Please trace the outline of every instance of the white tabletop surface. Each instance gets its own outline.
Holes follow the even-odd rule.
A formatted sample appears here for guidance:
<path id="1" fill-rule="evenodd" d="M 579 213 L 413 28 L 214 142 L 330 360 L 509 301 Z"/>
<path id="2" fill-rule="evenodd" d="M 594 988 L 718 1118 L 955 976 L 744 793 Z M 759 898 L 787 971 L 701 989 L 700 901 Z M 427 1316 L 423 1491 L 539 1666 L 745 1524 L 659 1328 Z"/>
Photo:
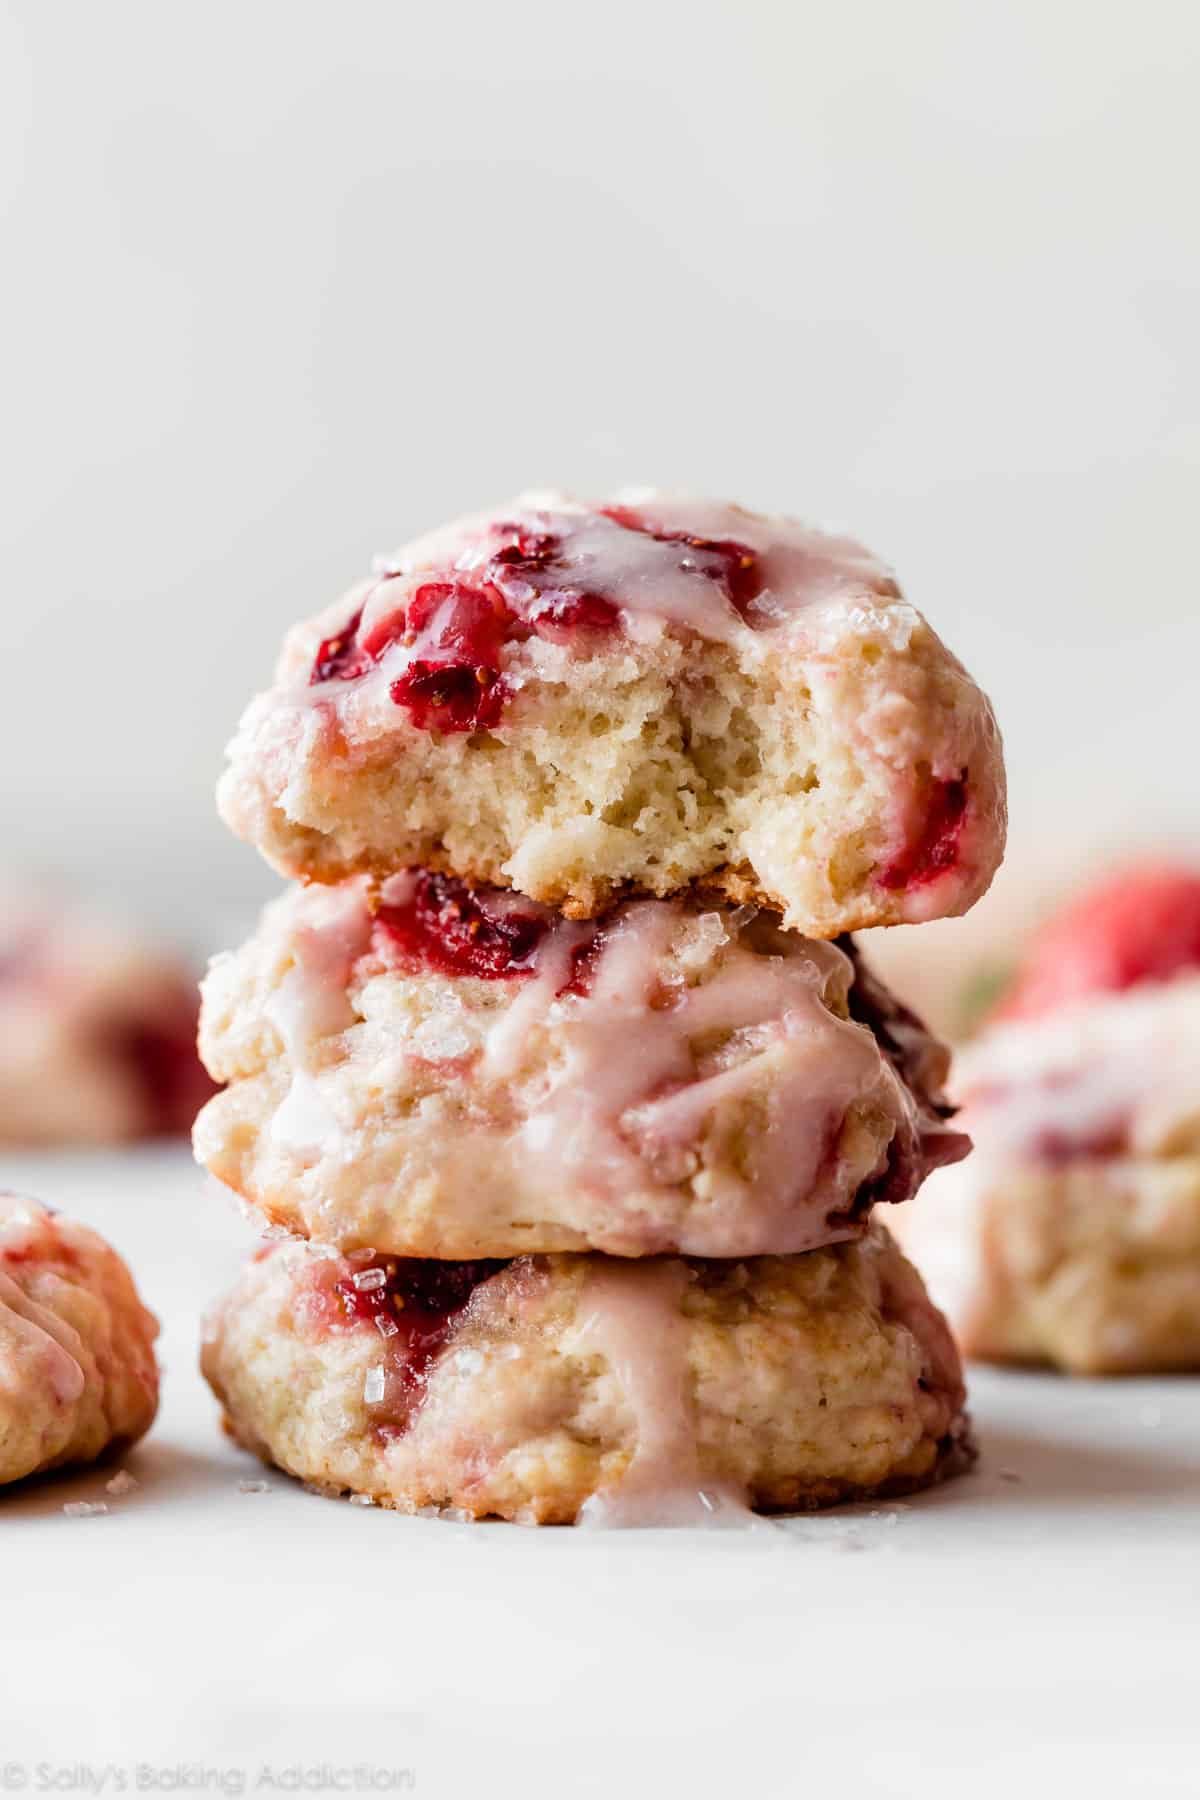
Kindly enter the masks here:
<path id="1" fill-rule="evenodd" d="M 163 1326 L 164 1400 L 156 1430 L 123 1464 L 140 1484 L 124 1498 L 105 1493 L 114 1468 L 15 1487 L 0 1500 L 4 1611 L 0 1640 L 0 1790 L 68 1793 L 413 1792 L 430 1796 L 753 1795 L 889 1796 L 1200 1793 L 1200 1567 L 1200 1381 L 1100 1382 L 974 1370 L 971 1393 L 984 1456 L 978 1473 L 905 1505 L 845 1510 L 752 1532 L 574 1532 L 410 1519 L 321 1499 L 274 1473 L 264 1493 L 239 1488 L 264 1472 L 220 1437 L 214 1403 L 195 1370 L 199 1313 L 231 1277 L 252 1233 L 179 1150 L 102 1156 L 0 1156 L 0 1179 L 97 1225 L 128 1258 Z M 104 1502 L 104 1515 L 69 1517 L 65 1504 Z"/>

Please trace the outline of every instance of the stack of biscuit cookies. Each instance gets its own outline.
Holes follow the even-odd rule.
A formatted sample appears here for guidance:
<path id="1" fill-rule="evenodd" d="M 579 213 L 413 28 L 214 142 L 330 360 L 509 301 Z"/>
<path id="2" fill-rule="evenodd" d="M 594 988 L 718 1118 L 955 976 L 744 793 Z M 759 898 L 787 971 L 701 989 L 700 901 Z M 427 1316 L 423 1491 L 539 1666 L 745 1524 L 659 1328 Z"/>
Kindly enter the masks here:
<path id="1" fill-rule="evenodd" d="M 223 816 L 297 884 L 270 906 L 250 943 L 214 963 L 204 988 L 200 1051 L 223 1089 L 196 1122 L 198 1158 L 278 1231 L 209 1320 L 203 1364 L 236 1438 L 310 1484 L 403 1510 L 545 1522 L 688 1525 L 915 1489 L 961 1467 L 970 1454 L 960 1362 L 945 1324 L 881 1221 L 968 1147 L 943 1098 L 946 1052 L 870 973 L 848 932 L 962 912 L 986 889 L 1004 848 L 1004 789 L 999 737 L 987 701 L 874 557 L 850 540 L 724 505 L 637 491 L 594 506 L 543 493 L 446 528 L 385 559 L 344 600 L 288 635 L 274 685 L 247 710 L 220 790 Z"/>

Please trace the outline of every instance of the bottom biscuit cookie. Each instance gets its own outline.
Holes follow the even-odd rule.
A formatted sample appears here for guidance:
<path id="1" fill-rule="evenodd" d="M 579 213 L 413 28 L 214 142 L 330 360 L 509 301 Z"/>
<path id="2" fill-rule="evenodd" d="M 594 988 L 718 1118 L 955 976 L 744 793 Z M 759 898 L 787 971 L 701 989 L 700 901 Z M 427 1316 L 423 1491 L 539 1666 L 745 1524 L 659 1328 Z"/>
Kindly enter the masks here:
<path id="1" fill-rule="evenodd" d="M 631 1262 L 582 1253 L 524 1257 L 507 1262 L 461 1263 L 332 1256 L 295 1241 L 264 1246 L 208 1321 L 202 1364 L 238 1442 L 292 1474 L 332 1491 L 356 1493 L 408 1513 L 431 1506 L 537 1523 L 688 1524 L 745 1509 L 780 1512 L 917 1489 L 965 1467 L 972 1458 L 960 1361 L 944 1321 L 884 1228 L 875 1224 L 864 1239 L 794 1256 L 725 1261 L 663 1257 Z"/>

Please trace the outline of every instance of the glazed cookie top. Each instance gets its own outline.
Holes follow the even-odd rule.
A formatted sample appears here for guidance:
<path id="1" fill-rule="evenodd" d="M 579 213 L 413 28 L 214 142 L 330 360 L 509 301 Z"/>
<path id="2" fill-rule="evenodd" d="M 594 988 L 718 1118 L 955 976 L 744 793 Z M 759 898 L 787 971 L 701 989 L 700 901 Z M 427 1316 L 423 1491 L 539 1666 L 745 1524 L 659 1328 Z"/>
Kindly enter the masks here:
<path id="1" fill-rule="evenodd" d="M 901 593 L 888 567 L 852 539 L 723 503 L 637 490 L 589 505 L 553 492 L 534 493 L 434 532 L 377 561 L 373 576 L 287 635 L 273 687 L 246 710 L 218 795 L 224 818 L 286 874 L 330 882 L 361 871 L 384 876 L 414 860 L 519 890 L 578 917 L 595 915 L 628 890 L 669 897 L 696 884 L 773 907 L 811 936 L 965 910 L 986 887 L 1003 851 L 1006 806 L 999 736 L 986 699 Z"/>
<path id="2" fill-rule="evenodd" d="M 367 879 L 289 894 L 267 911 L 258 937 L 235 957 L 218 959 L 206 983 L 201 1045 L 213 1074 L 237 1084 L 286 1054 L 287 1091 L 268 1127 L 273 1146 L 347 1166 L 358 1152 L 339 1070 L 360 1067 L 371 1091 L 371 1121 L 394 1112 L 407 1132 L 432 1097 L 455 1096 L 457 1125 L 435 1112 L 436 1136 L 424 1153 L 448 1183 L 444 1208 L 465 1207 L 510 1169 L 532 1208 L 581 1193 L 621 1220 L 641 1255 L 676 1243 L 649 1205 L 651 1192 L 693 1191 L 712 1244 L 738 1244 L 739 1252 L 807 1248 L 858 1232 L 873 1202 L 909 1199 L 930 1169 L 964 1155 L 968 1141 L 950 1127 L 941 1092 L 947 1053 L 859 964 L 852 947 L 800 939 L 754 908 L 708 910 L 676 901 L 628 901 L 600 920 L 571 921 L 504 890 L 476 889 L 430 871 L 408 871 L 376 887 Z M 843 1137 L 851 1116 L 862 1119 L 869 1151 Z M 246 1130 L 232 1089 L 236 1133 Z"/>
<path id="3" fill-rule="evenodd" d="M 365 706 L 378 688 L 418 726 L 450 733 L 498 725 L 511 692 L 499 666 L 502 645 L 535 635 L 558 643 L 581 631 L 616 633 L 646 641 L 675 625 L 724 644 L 785 628 L 799 617 L 817 640 L 837 634 L 855 609 L 899 600 L 899 591 L 888 568 L 855 542 L 788 519 L 769 518 L 721 503 L 660 495 L 644 489 L 595 509 L 555 493 L 528 494 L 495 512 L 456 522 L 378 560 L 375 577 L 355 591 L 341 625 L 311 653 L 303 636 L 290 639 L 278 672 L 328 693 L 330 683 L 357 685 Z"/>

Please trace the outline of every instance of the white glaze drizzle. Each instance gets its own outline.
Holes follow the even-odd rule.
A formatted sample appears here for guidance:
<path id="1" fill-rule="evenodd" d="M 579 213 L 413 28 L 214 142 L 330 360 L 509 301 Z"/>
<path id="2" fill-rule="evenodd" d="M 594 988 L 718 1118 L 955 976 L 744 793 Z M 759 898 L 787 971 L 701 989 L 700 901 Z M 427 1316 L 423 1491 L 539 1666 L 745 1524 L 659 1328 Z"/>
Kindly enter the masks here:
<path id="1" fill-rule="evenodd" d="M 61 1405 L 73 1405 L 83 1393 L 86 1377 L 79 1358 L 83 1346 L 72 1328 L 27 1295 L 10 1276 L 0 1270 L 0 1356 L 6 1351 L 13 1358 L 18 1377 L 33 1358 L 39 1363 L 56 1401 Z"/>
<path id="2" fill-rule="evenodd" d="M 492 527 L 506 523 L 559 539 L 555 564 L 538 572 L 528 594 L 582 589 L 616 606 L 626 635 L 654 639 L 667 624 L 688 629 L 713 642 L 748 644 L 760 633 L 804 613 L 816 620 L 876 611 L 881 599 L 896 601 L 898 593 L 891 570 L 857 542 L 786 517 L 760 515 L 723 503 L 638 489 L 625 491 L 604 504 L 630 507 L 649 529 L 629 529 L 600 510 L 555 492 L 529 493 L 486 514 L 455 522 L 375 561 L 376 577 L 346 599 L 361 606 L 360 638 L 404 609 L 417 588 L 432 577 L 471 579 L 485 569 L 497 546 Z M 358 677 L 309 685 L 310 665 L 297 664 L 291 698 L 303 708 L 316 701 L 333 701 L 365 715 L 390 708 L 389 687 L 438 640 L 448 607 L 441 607 L 410 642 L 399 638 L 387 647 L 376 666 Z M 653 531 L 744 545 L 756 559 L 761 588 L 754 601 L 754 627 L 743 620 L 721 587 L 690 554 L 686 543 L 655 538 Z M 516 589 L 520 572 L 508 570 L 504 580 Z"/>
<path id="3" fill-rule="evenodd" d="M 781 621 L 798 611 L 848 599 L 895 594 L 894 578 L 887 566 L 854 540 L 826 532 L 789 517 L 760 515 L 723 502 L 632 488 L 593 508 L 554 491 L 528 493 L 488 514 L 447 527 L 378 562 L 381 570 L 417 574 L 444 566 L 469 575 L 484 567 L 495 549 L 487 527 L 510 522 L 534 533 L 549 533 L 560 540 L 560 569 L 538 575 L 537 587 L 579 588 L 606 599 L 630 616 L 647 615 L 689 628 L 710 639 L 728 642 L 749 630 L 716 582 L 688 557 L 686 543 L 657 539 L 652 532 L 743 544 L 756 558 L 762 590 L 754 605 L 764 623 Z M 600 506 L 628 507 L 647 527 L 643 532 L 608 518 Z"/>
<path id="4" fill-rule="evenodd" d="M 781 935 L 778 955 L 741 941 L 753 915 L 689 913 L 679 901 L 629 903 L 602 926 L 584 993 L 566 992 L 576 952 L 598 928 L 553 919 L 522 976 L 505 983 L 471 1081 L 512 1094 L 503 1107 L 512 1123 L 495 1124 L 497 1155 L 517 1164 L 532 1196 L 579 1192 L 599 1202 L 613 1228 L 648 1247 L 733 1255 L 798 1253 L 856 1233 L 856 1223 L 834 1217 L 854 1199 L 852 1181 L 839 1179 L 835 1142 L 848 1109 L 858 1102 L 914 1131 L 919 1126 L 915 1101 L 866 1028 L 841 1017 L 826 1004 L 853 977 L 850 962 L 837 946 Z M 371 918 L 363 882 L 304 897 L 285 946 L 294 963 L 267 1009 L 290 1062 L 290 1089 L 271 1126 L 272 1139 L 286 1150 L 338 1152 L 339 1128 L 318 1085 L 320 1039 L 343 1032 L 360 1017 L 347 995 L 353 964 L 371 942 Z M 690 1181 L 698 1208 L 695 1239 L 654 1238 L 635 1197 Z M 732 1101 L 744 1116 L 744 1153 L 700 1156 L 702 1145 Z M 384 884 L 384 902 L 402 906 L 411 895 L 411 875 Z M 487 893 L 488 909 L 542 912 L 519 897 Z M 543 1064 L 525 1057 L 529 1035 L 545 1030 L 548 1055 Z M 416 1057 L 427 1053 L 421 1026 L 404 1046 Z M 858 1169 L 855 1182 L 880 1171 Z M 689 986 L 688 969 L 704 976 Z"/>
<path id="5" fill-rule="evenodd" d="M 667 1185 L 694 1172 L 695 1146 L 719 1105 L 756 1089 L 769 1099 L 770 1112 L 755 1146 L 754 1179 L 748 1182 L 731 1172 L 711 1180 L 709 1239 L 718 1225 L 738 1254 L 801 1251 L 832 1240 L 826 1217 L 805 1207 L 841 1119 L 854 1100 L 872 1097 L 892 1112 L 914 1105 L 867 1030 L 834 1015 L 822 1000 L 827 983 L 849 963 L 835 946 L 796 940 L 792 956 L 757 955 L 732 939 L 705 983 L 661 990 L 666 955 L 686 916 L 679 904 L 651 901 L 630 905 L 606 934 L 588 995 L 556 999 L 562 962 L 552 934 L 536 965 L 549 971 L 524 998 L 523 1030 L 551 1012 L 561 1059 L 547 1088 L 518 1129 L 524 1166 L 531 1183 L 551 1191 L 568 1185 L 603 1195 L 618 1218 L 625 1195 L 645 1185 L 650 1169 Z M 738 1060 L 703 1071 L 698 1066 L 697 1043 L 733 1039 Z M 515 1040 L 504 1019 L 496 1067 L 507 1068 Z"/>
<path id="6" fill-rule="evenodd" d="M 690 1278 L 687 1266 L 679 1260 L 657 1258 L 613 1264 L 599 1258 L 590 1263 L 580 1304 L 582 1317 L 569 1347 L 602 1357 L 615 1375 L 633 1419 L 635 1442 L 632 1460 L 617 1484 L 592 1496 L 583 1506 L 579 1522 L 587 1527 L 705 1527 L 749 1522 L 753 1517 L 742 1494 L 702 1481 L 698 1458 L 693 1403 L 688 1390 L 687 1327 L 680 1307 Z"/>
<path id="7" fill-rule="evenodd" d="M 266 1006 L 266 1016 L 282 1042 L 292 1072 L 288 1094 L 272 1119 L 271 1136 L 282 1148 L 294 1150 L 336 1150 L 341 1130 L 315 1080 L 314 1055 L 319 1042 L 352 1026 L 357 1018 L 346 992 L 353 964 L 369 945 L 370 918 L 361 889 L 353 885 L 344 889 L 331 889 L 309 899 L 304 920 L 292 929 L 289 946 L 293 964 Z"/>
<path id="8" fill-rule="evenodd" d="M 33 1255 L 46 1240 L 46 1232 L 55 1229 L 53 1210 L 26 1196 L 7 1190 L 0 1190 L 0 1254 L 25 1258 Z"/>
<path id="9" fill-rule="evenodd" d="M 516 1073 L 524 1040 L 530 1029 L 546 1017 L 561 991 L 571 979 L 574 952 L 589 942 L 594 935 L 594 926 L 564 920 L 554 927 L 539 947 L 532 976 L 525 979 L 519 991 L 488 1033 L 484 1051 L 484 1072 L 492 1080 L 509 1079 Z"/>
<path id="10" fill-rule="evenodd" d="M 31 1368 L 39 1368 L 58 1405 L 72 1405 L 80 1398 L 86 1383 L 82 1341 L 72 1326 L 26 1294 L 19 1284 L 2 1268 L 6 1256 L 24 1259 L 44 1253 L 46 1260 L 52 1259 L 56 1229 L 51 1215 L 37 1203 L 12 1194 L 0 1193 L 0 1384 L 17 1392 Z"/>

